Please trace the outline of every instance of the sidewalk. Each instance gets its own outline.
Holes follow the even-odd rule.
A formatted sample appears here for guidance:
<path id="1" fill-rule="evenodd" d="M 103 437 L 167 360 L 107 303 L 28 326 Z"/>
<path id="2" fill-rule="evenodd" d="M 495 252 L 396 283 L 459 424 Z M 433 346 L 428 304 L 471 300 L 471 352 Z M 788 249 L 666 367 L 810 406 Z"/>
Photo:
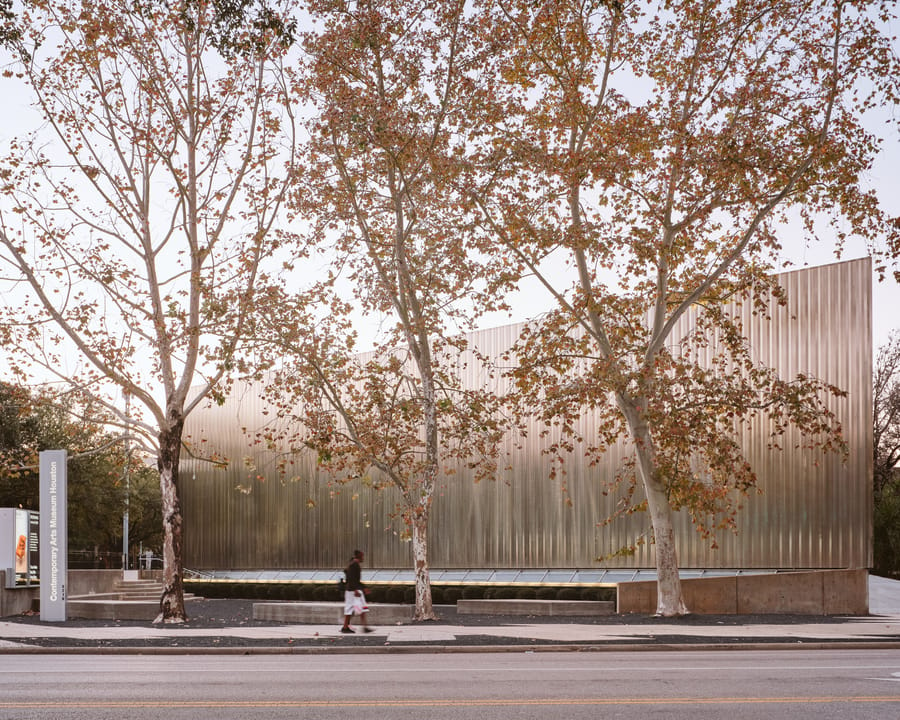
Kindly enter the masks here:
<path id="1" fill-rule="evenodd" d="M 483 616 L 464 620 L 454 614 L 446 621 L 378 627 L 370 634 L 341 635 L 337 622 L 327 625 L 298 625 L 234 621 L 220 627 L 157 626 L 142 623 L 114 623 L 88 622 L 42 623 L 33 618 L 0 620 L 0 653 L 40 652 L 239 653 L 391 652 L 452 652 L 491 651 L 640 649 L 745 647 L 749 648 L 818 647 L 900 647 L 900 582 L 871 577 L 869 617 L 693 616 L 677 619 L 617 616 L 600 621 L 581 618 L 538 619 Z"/>

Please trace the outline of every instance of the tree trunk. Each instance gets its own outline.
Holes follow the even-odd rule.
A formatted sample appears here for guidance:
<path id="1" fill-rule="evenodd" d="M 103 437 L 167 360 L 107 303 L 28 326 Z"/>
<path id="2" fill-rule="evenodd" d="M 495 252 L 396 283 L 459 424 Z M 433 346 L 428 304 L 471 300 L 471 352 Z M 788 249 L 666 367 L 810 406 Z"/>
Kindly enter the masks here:
<path id="1" fill-rule="evenodd" d="M 654 537 L 657 573 L 657 615 L 665 617 L 681 616 L 689 613 L 684 600 L 680 579 L 672 514 L 664 483 L 658 476 L 655 460 L 653 439 L 650 430 L 639 411 L 643 399 L 630 399 L 619 396 L 616 400 L 624 413 L 636 448 L 637 468 L 646 495 Z"/>
<path id="2" fill-rule="evenodd" d="M 676 543 L 671 511 L 664 485 L 654 477 L 644 477 L 642 472 L 642 478 L 648 502 L 654 536 L 657 573 L 657 604 L 656 615 L 666 617 L 686 615 L 688 610 L 684 601 L 678 566 Z"/>
<path id="3" fill-rule="evenodd" d="M 412 539 L 413 556 L 415 573 L 415 609 L 414 620 L 420 621 L 437 619 L 434 613 L 433 606 L 428 558 L 428 512 L 419 513 L 413 518 Z"/>
<path id="4" fill-rule="evenodd" d="M 161 432 L 158 463 L 162 500 L 164 534 L 163 555 L 164 566 L 163 573 L 164 586 L 160 602 L 160 611 L 153 623 L 184 623 L 187 619 L 184 602 L 183 571 L 183 521 L 178 486 L 178 474 L 183 425 L 183 421 L 178 421 L 170 429 Z"/>

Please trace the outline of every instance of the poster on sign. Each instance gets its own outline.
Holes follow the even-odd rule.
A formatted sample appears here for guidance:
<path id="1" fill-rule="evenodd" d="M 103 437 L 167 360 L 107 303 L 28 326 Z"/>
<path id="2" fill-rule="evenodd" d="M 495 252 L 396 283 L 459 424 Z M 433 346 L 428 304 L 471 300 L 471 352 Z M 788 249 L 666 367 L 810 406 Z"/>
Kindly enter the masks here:
<path id="1" fill-rule="evenodd" d="M 37 511 L 20 508 L 0 508 L 0 570 L 5 571 L 5 587 L 12 587 L 36 584 L 39 580 L 39 515 Z"/>

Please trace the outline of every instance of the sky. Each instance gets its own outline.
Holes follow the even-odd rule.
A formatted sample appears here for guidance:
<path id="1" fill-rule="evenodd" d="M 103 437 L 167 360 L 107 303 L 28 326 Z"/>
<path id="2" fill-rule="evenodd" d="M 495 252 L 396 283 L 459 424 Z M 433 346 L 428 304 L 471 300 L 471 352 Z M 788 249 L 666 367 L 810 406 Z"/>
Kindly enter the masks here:
<path id="1" fill-rule="evenodd" d="M 868 128 L 883 138 L 881 151 L 867 178 L 870 188 L 875 191 L 883 207 L 894 216 L 900 216 L 900 130 L 897 126 L 900 115 L 900 108 L 884 107 L 871 114 Z M 860 240 L 851 241 L 840 255 L 836 255 L 833 244 L 825 241 L 818 245 L 808 245 L 800 239 L 800 233 L 787 226 L 783 228 L 781 263 L 775 270 L 779 272 L 795 270 L 865 257 L 871 253 Z M 875 351 L 887 342 L 892 332 L 900 329 L 900 286 L 891 273 L 881 281 L 873 272 L 872 285 L 873 316 L 872 321 L 873 347 Z M 511 322 L 520 322 L 552 309 L 553 301 L 542 286 L 535 281 L 525 283 L 513 299 L 514 312 L 509 316 L 499 313 L 486 316 L 480 326 L 487 328 Z M 900 270 L 900 259 L 896 259 L 894 269 Z"/>
<path id="2" fill-rule="evenodd" d="M 868 177 L 869 182 L 889 212 L 900 215 L 900 135 L 897 128 L 900 111 L 896 108 L 880 108 L 871 113 L 870 128 L 883 138 L 882 150 Z M 818 246 L 807 246 L 797 239 L 799 234 L 792 233 L 790 228 L 785 228 L 782 270 L 788 270 L 825 264 L 865 256 L 869 251 L 860 244 L 848 246 L 840 257 L 836 257 L 831 244 L 826 242 Z M 886 343 L 892 331 L 900 328 L 900 286 L 891 275 L 881 281 L 873 276 L 873 345 L 875 349 Z M 40 120 L 29 104 L 28 94 L 21 85 L 4 78 L 2 89 L 7 109 L 4 123 L 0 130 L 0 148 L 13 137 L 26 133 Z M 483 317 L 478 325 L 483 328 L 527 320 L 552 308 L 553 300 L 536 281 L 523 283 L 522 289 L 512 297 L 513 310 L 511 314 L 499 313 Z M 361 324 L 360 348 L 366 348 L 374 337 L 374 330 Z"/>

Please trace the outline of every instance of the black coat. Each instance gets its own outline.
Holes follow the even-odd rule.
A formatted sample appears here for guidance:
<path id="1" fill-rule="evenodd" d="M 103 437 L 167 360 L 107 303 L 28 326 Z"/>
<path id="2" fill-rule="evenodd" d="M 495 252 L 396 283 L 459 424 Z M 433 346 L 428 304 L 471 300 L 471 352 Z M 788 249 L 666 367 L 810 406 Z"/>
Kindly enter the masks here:
<path id="1" fill-rule="evenodd" d="M 358 560 L 354 558 L 350 562 L 345 571 L 346 583 L 346 589 L 349 591 L 364 590 L 364 587 L 361 581 L 361 567 Z"/>

